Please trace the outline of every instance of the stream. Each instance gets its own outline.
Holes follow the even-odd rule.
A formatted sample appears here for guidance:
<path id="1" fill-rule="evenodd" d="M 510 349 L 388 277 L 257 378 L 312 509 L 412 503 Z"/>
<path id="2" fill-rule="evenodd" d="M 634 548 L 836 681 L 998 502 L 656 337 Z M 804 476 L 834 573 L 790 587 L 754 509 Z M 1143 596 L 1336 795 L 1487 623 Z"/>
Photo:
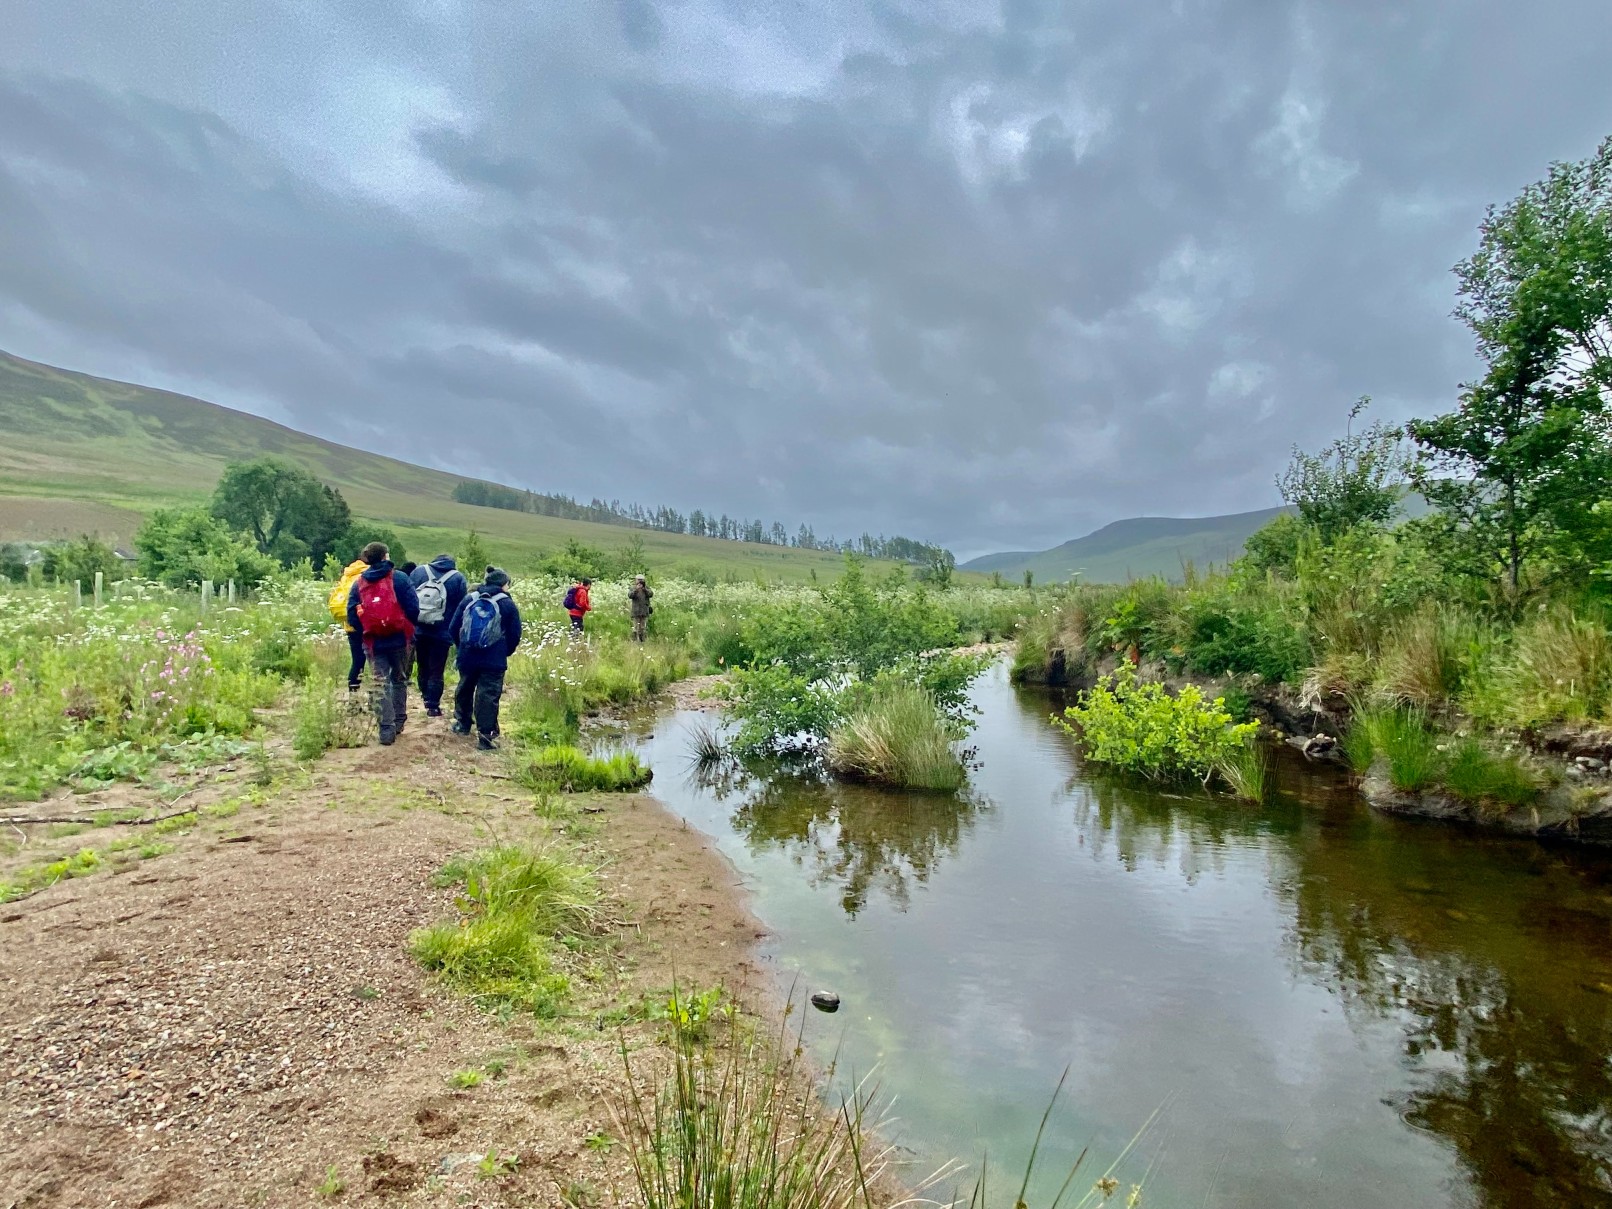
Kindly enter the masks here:
<path id="1" fill-rule="evenodd" d="M 897 794 L 778 778 L 702 784 L 691 759 L 691 733 L 716 715 L 674 710 L 627 738 L 655 770 L 655 797 L 715 840 L 743 877 L 783 989 L 837 991 L 844 1003 L 838 1015 L 809 1013 L 807 1043 L 825 1065 L 837 1055 L 842 1083 L 872 1071 L 896 1118 L 883 1132 L 911 1158 L 910 1180 L 957 1156 L 974 1167 L 988 1153 L 995 1203 L 1010 1203 L 1038 1123 L 1067 1067 L 1028 1203 L 1045 1207 L 1082 1148 L 1091 1153 L 1074 1188 L 1082 1192 L 1136 1139 L 1114 1174 L 1122 1186 L 1145 1180 L 1144 1205 L 1234 1209 L 1612 1206 L 1612 854 L 1481 835 L 1444 824 L 1390 819 L 1370 812 L 1337 774 L 1280 759 L 1271 803 L 1257 809 L 1205 794 L 1158 792 L 1084 768 L 1071 741 L 1048 723 L 1052 698 L 1012 687 L 1000 663 L 975 685 L 977 770 L 958 797 Z"/>

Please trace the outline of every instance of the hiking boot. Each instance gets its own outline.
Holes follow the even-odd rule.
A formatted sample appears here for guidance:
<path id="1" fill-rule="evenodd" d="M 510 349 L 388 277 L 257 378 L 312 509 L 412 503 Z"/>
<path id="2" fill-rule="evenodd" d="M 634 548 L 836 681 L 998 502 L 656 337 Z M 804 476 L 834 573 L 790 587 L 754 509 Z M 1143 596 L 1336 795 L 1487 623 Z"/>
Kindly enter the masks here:
<path id="1" fill-rule="evenodd" d="M 425 712 L 427 717 L 443 717 L 444 715 L 443 711 L 437 707 L 427 707 Z"/>
<path id="2" fill-rule="evenodd" d="M 485 751 L 490 751 L 497 750 L 499 746 L 495 738 L 487 735 L 480 735 L 478 738 L 478 750 Z"/>
<path id="3" fill-rule="evenodd" d="M 349 682 L 347 687 L 349 693 L 354 693 L 358 692 L 361 686 L 361 682 Z"/>
<path id="4" fill-rule="evenodd" d="M 381 732 L 379 740 L 381 745 L 385 746 L 389 746 L 395 743 L 397 736 L 397 732 L 386 732 Z"/>
<path id="5" fill-rule="evenodd" d="M 456 720 L 451 727 L 451 733 L 458 735 L 469 735 L 472 729 L 467 725 Z"/>

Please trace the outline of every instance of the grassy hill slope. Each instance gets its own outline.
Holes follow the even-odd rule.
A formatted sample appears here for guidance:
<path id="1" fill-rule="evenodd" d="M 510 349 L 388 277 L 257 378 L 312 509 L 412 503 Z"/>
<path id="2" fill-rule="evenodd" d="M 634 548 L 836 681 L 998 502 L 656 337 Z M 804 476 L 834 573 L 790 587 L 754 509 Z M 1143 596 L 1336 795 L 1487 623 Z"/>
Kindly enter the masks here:
<path id="1" fill-rule="evenodd" d="M 798 580 L 838 569 L 839 555 L 559 519 L 460 504 L 450 497 L 462 477 L 332 443 L 253 416 L 195 398 L 37 364 L 0 352 L 0 540 L 63 537 L 89 532 L 127 543 L 145 514 L 156 507 L 205 501 L 226 463 L 271 453 L 298 462 L 342 491 L 355 513 L 396 527 L 413 557 L 456 546 L 470 527 L 479 530 L 495 557 L 517 567 L 573 540 L 608 550 L 639 536 L 650 567 L 665 570 L 699 564 L 715 572 Z"/>
<path id="2" fill-rule="evenodd" d="M 1231 515 L 1196 518 L 1140 517 L 1115 522 L 1085 536 L 1041 552 L 1007 552 L 983 556 L 963 564 L 964 571 L 997 572 L 1010 579 L 1019 577 L 1029 568 L 1040 582 L 1060 582 L 1077 575 L 1085 582 L 1117 582 L 1157 575 L 1179 580 L 1187 562 L 1202 569 L 1211 563 L 1223 564 L 1240 554 L 1245 539 L 1286 509 L 1278 507 Z"/>

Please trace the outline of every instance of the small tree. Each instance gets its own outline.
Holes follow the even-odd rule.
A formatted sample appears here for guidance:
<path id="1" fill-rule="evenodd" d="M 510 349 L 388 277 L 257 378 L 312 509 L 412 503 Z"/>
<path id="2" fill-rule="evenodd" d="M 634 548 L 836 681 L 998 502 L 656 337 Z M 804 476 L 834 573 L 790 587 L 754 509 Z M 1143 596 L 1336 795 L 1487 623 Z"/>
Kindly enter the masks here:
<path id="1" fill-rule="evenodd" d="M 1408 426 L 1421 455 L 1415 483 L 1440 511 L 1450 548 L 1479 576 L 1499 575 L 1509 601 L 1515 606 L 1532 562 L 1553 555 L 1567 571 L 1586 567 L 1606 541 L 1605 521 L 1587 507 L 1601 495 L 1612 464 L 1606 430 L 1608 391 L 1612 386 L 1612 143 L 1610 138 L 1585 162 L 1558 164 L 1505 207 L 1488 211 L 1477 252 L 1456 267 L 1461 301 L 1455 313 L 1472 331 L 1488 368 L 1482 379 L 1465 387 L 1457 411 Z"/>
<path id="2" fill-rule="evenodd" d="M 457 559 L 458 567 L 473 581 L 485 572 L 485 568 L 491 564 L 491 555 L 482 543 L 478 533 L 474 528 L 467 533 Z"/>
<path id="3" fill-rule="evenodd" d="M 1277 477 L 1276 484 L 1285 502 L 1297 508 L 1301 520 L 1315 529 L 1325 543 L 1360 524 L 1385 524 L 1393 515 L 1407 480 L 1408 462 L 1403 443 L 1403 429 L 1375 422 L 1357 434 L 1352 425 L 1370 405 L 1370 397 L 1362 397 L 1349 409 L 1347 433 L 1314 455 L 1294 447 L 1288 469 Z"/>
<path id="4" fill-rule="evenodd" d="M 109 581 L 124 578 L 126 574 L 124 563 L 111 546 L 98 538 L 85 534 L 72 541 L 50 546 L 45 550 L 42 570 L 46 577 L 61 583 L 79 582 L 90 585 L 98 571 Z"/>
<path id="5" fill-rule="evenodd" d="M 259 552 L 247 538 L 232 532 L 224 522 L 202 509 L 157 509 L 148 518 L 135 537 L 139 574 L 174 587 L 193 586 L 205 578 L 220 583 L 233 579 L 243 586 L 254 586 L 276 570 L 275 561 Z"/>

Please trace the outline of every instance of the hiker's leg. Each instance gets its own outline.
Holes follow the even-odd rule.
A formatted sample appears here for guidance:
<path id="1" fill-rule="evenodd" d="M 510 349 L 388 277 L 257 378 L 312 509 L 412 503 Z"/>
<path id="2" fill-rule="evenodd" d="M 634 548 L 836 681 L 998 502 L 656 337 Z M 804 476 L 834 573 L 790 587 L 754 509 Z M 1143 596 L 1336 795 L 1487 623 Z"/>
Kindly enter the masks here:
<path id="1" fill-rule="evenodd" d="M 461 667 L 459 679 L 454 698 L 455 725 L 464 733 L 469 733 L 472 720 L 472 708 L 479 678 L 481 674 L 477 669 L 466 669 Z"/>
<path id="2" fill-rule="evenodd" d="M 571 615 L 571 623 L 573 631 L 579 633 L 583 632 L 583 615 Z"/>
<path id="3" fill-rule="evenodd" d="M 395 734 L 395 700 L 391 680 L 392 667 L 397 653 L 388 651 L 377 651 L 373 650 L 368 651 L 370 698 L 382 741 L 388 743 Z"/>
<path id="4" fill-rule="evenodd" d="M 647 619 L 635 616 L 632 620 L 632 640 L 641 643 L 645 640 L 646 623 Z"/>
<path id="5" fill-rule="evenodd" d="M 349 632 L 347 636 L 350 652 L 350 669 L 348 679 L 349 690 L 356 690 L 360 684 L 366 660 L 362 636 L 355 632 Z"/>
<path id="6" fill-rule="evenodd" d="M 395 730 L 400 732 L 406 724 L 408 711 L 407 706 L 408 686 L 413 657 L 412 643 L 395 652 L 395 657 L 390 669 L 390 686 L 393 699 L 393 714 Z"/>
<path id="7" fill-rule="evenodd" d="M 504 671 L 485 671 L 480 673 L 474 696 L 476 729 L 483 738 L 495 738 L 499 733 L 500 702 L 505 678 Z"/>
<path id="8" fill-rule="evenodd" d="M 445 640 L 422 634 L 417 642 L 417 677 L 419 690 L 427 712 L 440 711 L 444 686 L 444 677 L 449 645 Z"/>

